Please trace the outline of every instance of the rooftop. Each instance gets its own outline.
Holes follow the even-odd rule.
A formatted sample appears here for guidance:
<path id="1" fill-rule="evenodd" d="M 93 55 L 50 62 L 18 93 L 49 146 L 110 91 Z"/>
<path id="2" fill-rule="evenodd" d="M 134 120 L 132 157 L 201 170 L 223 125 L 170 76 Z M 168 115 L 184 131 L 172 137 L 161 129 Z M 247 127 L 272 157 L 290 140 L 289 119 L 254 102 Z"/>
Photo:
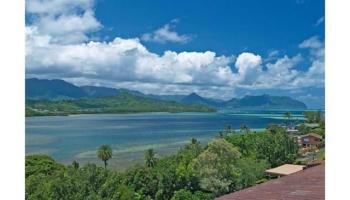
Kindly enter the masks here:
<path id="1" fill-rule="evenodd" d="M 286 164 L 275 168 L 273 168 L 265 171 L 268 172 L 266 173 L 272 174 L 284 176 L 285 175 L 289 175 L 296 172 L 303 170 L 306 167 L 303 165 L 296 165 L 290 164 Z"/>
<path id="2" fill-rule="evenodd" d="M 319 139 L 322 139 L 322 136 L 318 134 L 314 133 L 310 133 L 308 134 L 299 136 L 301 137 L 301 138 L 309 136 L 315 137 Z"/>
<path id="3" fill-rule="evenodd" d="M 317 166 L 313 167 L 276 179 L 242 190 L 216 198 L 216 200 L 264 200 L 268 199 L 279 200 L 281 199 L 286 200 L 325 200 L 325 166 L 324 162 Z"/>

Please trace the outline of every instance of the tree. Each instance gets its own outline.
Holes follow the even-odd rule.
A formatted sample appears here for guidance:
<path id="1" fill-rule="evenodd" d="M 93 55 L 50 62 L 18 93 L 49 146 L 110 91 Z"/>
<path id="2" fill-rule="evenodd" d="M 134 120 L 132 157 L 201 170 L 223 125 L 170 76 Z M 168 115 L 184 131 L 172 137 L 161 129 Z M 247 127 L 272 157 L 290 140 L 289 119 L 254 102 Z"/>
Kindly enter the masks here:
<path id="1" fill-rule="evenodd" d="M 195 138 L 191 138 L 191 142 L 190 140 L 191 144 L 194 144 L 192 145 L 199 143 L 197 139 Z"/>
<path id="2" fill-rule="evenodd" d="M 72 165 L 74 169 L 78 169 L 79 168 L 79 164 L 75 159 L 72 163 Z"/>
<path id="3" fill-rule="evenodd" d="M 241 124 L 240 129 L 241 133 L 243 133 L 248 134 L 250 131 L 249 127 L 245 124 Z"/>
<path id="4" fill-rule="evenodd" d="M 241 158 L 238 160 L 236 165 L 238 169 L 238 175 L 235 181 L 235 188 L 238 190 L 251 186 L 252 186 L 258 181 L 264 178 L 265 174 L 264 175 L 265 170 L 269 167 L 268 163 L 264 160 L 258 160 L 247 157 L 243 157 L 245 158 Z"/>
<path id="5" fill-rule="evenodd" d="M 290 126 L 290 121 L 292 117 L 292 116 L 291 112 L 287 112 L 285 114 L 284 112 L 284 117 L 286 128 L 287 128 L 289 124 Z"/>
<path id="6" fill-rule="evenodd" d="M 25 159 L 25 176 L 26 178 L 32 175 L 36 175 L 40 174 L 47 175 L 51 175 L 55 173 L 60 171 L 64 171 L 65 168 L 64 165 L 57 163 L 54 159 L 49 156 L 45 155 L 27 155 Z"/>
<path id="7" fill-rule="evenodd" d="M 236 160 L 241 156 L 240 152 L 233 145 L 229 143 L 224 139 L 216 139 L 209 143 L 207 149 L 198 156 L 193 162 L 194 167 L 198 173 L 201 188 L 206 191 L 209 191 L 217 195 L 229 192 L 231 187 L 234 182 L 236 171 L 234 164 Z"/>
<path id="8" fill-rule="evenodd" d="M 146 149 L 144 156 L 145 156 L 146 166 L 149 167 L 154 167 L 156 163 L 157 158 L 154 156 L 156 155 L 153 149 L 148 149 L 147 151 Z"/>
<path id="9" fill-rule="evenodd" d="M 297 155 L 298 149 L 297 143 L 282 130 L 277 128 L 261 133 L 253 133 L 241 135 L 234 135 L 226 137 L 226 140 L 235 146 L 238 147 L 240 152 L 246 157 L 252 157 L 258 159 L 262 159 L 267 160 L 272 167 L 275 167 L 284 164 L 288 163 L 292 163 L 295 159 Z"/>
<path id="10" fill-rule="evenodd" d="M 108 145 L 102 145 L 98 150 L 98 158 L 99 158 L 104 162 L 104 166 L 106 170 L 107 165 L 107 161 L 112 158 L 112 150 L 110 146 Z"/>
<path id="11" fill-rule="evenodd" d="M 198 192 L 193 193 L 190 191 L 185 189 L 181 189 L 177 191 L 176 191 L 171 199 L 172 200 L 209 200 L 213 198 L 211 194 L 209 193 L 205 193 L 197 191 Z"/>
<path id="12" fill-rule="evenodd" d="M 310 123 L 322 123 L 322 120 L 324 120 L 324 114 L 320 111 L 314 112 L 316 111 L 308 111 L 304 113 L 304 115 L 306 119 L 307 122 Z"/>
<path id="13" fill-rule="evenodd" d="M 276 134 L 280 132 L 285 132 L 285 129 L 282 127 L 278 125 L 274 124 L 268 124 L 266 129 L 269 133 L 274 134 Z"/>
<path id="14" fill-rule="evenodd" d="M 125 200 L 136 200 L 134 191 L 130 189 L 130 188 L 125 185 L 120 185 L 117 190 L 118 194 L 118 198 L 116 199 Z"/>
<path id="15" fill-rule="evenodd" d="M 235 130 L 229 125 L 226 125 L 223 130 L 219 132 L 218 137 L 220 138 L 224 138 L 229 135 L 235 134 Z"/>

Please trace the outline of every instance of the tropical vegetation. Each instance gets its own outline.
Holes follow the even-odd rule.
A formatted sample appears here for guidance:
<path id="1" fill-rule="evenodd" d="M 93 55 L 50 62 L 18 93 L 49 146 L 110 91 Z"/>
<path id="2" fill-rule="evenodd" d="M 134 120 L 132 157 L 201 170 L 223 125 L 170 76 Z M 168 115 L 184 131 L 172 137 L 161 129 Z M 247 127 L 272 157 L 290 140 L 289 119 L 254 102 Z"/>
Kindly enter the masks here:
<path id="1" fill-rule="evenodd" d="M 205 146 L 193 138 L 175 154 L 159 158 L 153 149 L 147 150 L 144 155 L 145 162 L 134 166 L 124 171 L 119 171 L 109 168 L 105 168 L 92 163 L 81 166 L 75 161 L 70 165 L 65 166 L 57 162 L 52 158 L 46 155 L 26 155 L 26 199 L 70 199 L 75 200 L 84 199 L 126 199 L 131 200 L 135 199 L 180 200 L 199 200 L 212 199 L 217 196 L 227 193 L 232 192 L 263 182 L 265 178 L 264 171 L 270 167 L 274 167 L 286 163 L 294 163 L 298 149 L 294 140 L 287 135 L 284 130 L 273 126 L 268 127 L 266 131 L 257 133 L 253 132 L 246 126 L 242 126 L 242 131 L 236 133 L 233 128 L 228 126 L 214 139 Z M 97 151 L 97 155 L 107 167 L 107 160 L 112 159 L 112 151 L 109 146 L 103 145 Z"/>
<path id="2" fill-rule="evenodd" d="M 116 96 L 102 97 L 86 98 L 66 100 L 59 100 L 55 101 L 51 100 L 26 100 L 26 116 L 60 115 L 79 114 L 110 113 L 129 113 L 152 112 L 214 112 L 215 110 L 206 106 L 193 104 L 189 105 L 172 101 L 165 101 L 144 97 L 142 97 L 125 92 Z"/>

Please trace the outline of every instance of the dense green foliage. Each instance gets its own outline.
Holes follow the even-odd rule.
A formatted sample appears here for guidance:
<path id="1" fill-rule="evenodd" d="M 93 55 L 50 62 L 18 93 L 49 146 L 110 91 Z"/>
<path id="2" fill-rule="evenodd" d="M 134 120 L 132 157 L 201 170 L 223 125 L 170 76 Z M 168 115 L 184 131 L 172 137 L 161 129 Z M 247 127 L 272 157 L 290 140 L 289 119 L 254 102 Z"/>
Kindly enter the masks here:
<path id="1" fill-rule="evenodd" d="M 128 113 L 151 112 L 214 112 L 215 110 L 202 105 L 187 105 L 175 102 L 158 100 L 150 98 L 142 97 L 127 93 L 122 93 L 116 96 L 106 97 L 87 98 L 72 100 L 48 101 L 50 100 L 26 100 L 26 116 L 51 115 L 85 114 L 100 113 Z"/>
<path id="2" fill-rule="evenodd" d="M 305 118 L 308 123 L 322 123 L 324 120 L 324 113 L 323 113 L 319 111 L 315 112 L 316 111 L 308 111 L 304 113 Z"/>
<path id="3" fill-rule="evenodd" d="M 297 128 L 301 134 L 315 133 L 320 135 L 323 137 L 325 137 L 325 118 L 324 113 L 323 113 L 319 111 L 307 111 L 303 113 L 306 120 L 306 123 L 315 123 L 319 125 L 317 128 L 312 128 L 308 126 L 304 123 L 298 125 Z"/>
<path id="4" fill-rule="evenodd" d="M 237 134 L 228 134 L 225 139 L 232 144 L 237 147 L 244 157 L 248 157 L 262 160 L 266 160 L 272 167 L 276 167 L 285 163 L 292 163 L 296 158 L 298 150 L 298 147 L 295 141 L 285 133 L 283 129 L 277 128 L 278 127 L 269 126 L 266 132 L 259 133 Z"/>
<path id="5" fill-rule="evenodd" d="M 287 163 L 293 163 L 297 152 L 295 143 L 280 129 L 272 128 L 262 133 L 250 133 L 248 126 L 244 130 L 245 134 L 234 133 L 232 128 L 228 127 L 221 132 L 221 136 L 211 141 L 204 147 L 194 138 L 175 154 L 161 158 L 156 158 L 156 153 L 151 148 L 145 152 L 145 164 L 134 166 L 123 172 L 108 170 L 91 163 L 81 167 L 74 161 L 72 165 L 64 166 L 56 162 L 48 156 L 40 155 L 26 156 L 26 199 L 70 199 L 74 200 L 97 199 L 118 199 L 139 200 L 143 199 L 168 200 L 201 200 L 212 199 L 216 196 L 235 191 L 263 182 L 265 177 L 264 172 L 267 168 Z M 110 150 L 103 147 L 104 151 Z"/>

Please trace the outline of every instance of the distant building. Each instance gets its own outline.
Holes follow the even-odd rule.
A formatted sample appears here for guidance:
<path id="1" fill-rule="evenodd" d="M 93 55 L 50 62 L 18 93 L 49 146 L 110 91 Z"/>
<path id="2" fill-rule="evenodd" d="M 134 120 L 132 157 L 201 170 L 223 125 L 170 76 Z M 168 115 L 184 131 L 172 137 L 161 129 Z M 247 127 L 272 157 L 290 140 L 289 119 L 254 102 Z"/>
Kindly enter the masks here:
<path id="1" fill-rule="evenodd" d="M 317 123 L 305 123 L 304 125 L 309 128 L 314 129 L 319 127 L 319 124 Z"/>
<path id="2" fill-rule="evenodd" d="M 269 169 L 265 171 L 268 175 L 273 177 L 278 176 L 278 177 L 283 176 L 289 175 L 296 172 L 303 170 L 306 166 L 302 165 L 285 164 L 281 166 L 275 168 Z"/>
<path id="3" fill-rule="evenodd" d="M 300 132 L 298 129 L 294 128 L 287 128 L 286 131 L 288 134 L 299 134 Z"/>
<path id="4" fill-rule="evenodd" d="M 276 179 L 254 186 L 229 194 L 216 198 L 216 200 L 262 200 L 273 199 L 278 200 L 282 199 L 287 200 L 302 200 L 300 199 L 325 200 L 325 166 L 324 161 L 322 164 L 303 170 L 293 173 L 293 174 Z"/>
<path id="5" fill-rule="evenodd" d="M 299 146 L 305 148 L 319 148 L 322 142 L 322 136 L 319 135 L 315 133 L 310 133 L 305 135 L 299 136 L 297 137 L 298 143 Z"/>

